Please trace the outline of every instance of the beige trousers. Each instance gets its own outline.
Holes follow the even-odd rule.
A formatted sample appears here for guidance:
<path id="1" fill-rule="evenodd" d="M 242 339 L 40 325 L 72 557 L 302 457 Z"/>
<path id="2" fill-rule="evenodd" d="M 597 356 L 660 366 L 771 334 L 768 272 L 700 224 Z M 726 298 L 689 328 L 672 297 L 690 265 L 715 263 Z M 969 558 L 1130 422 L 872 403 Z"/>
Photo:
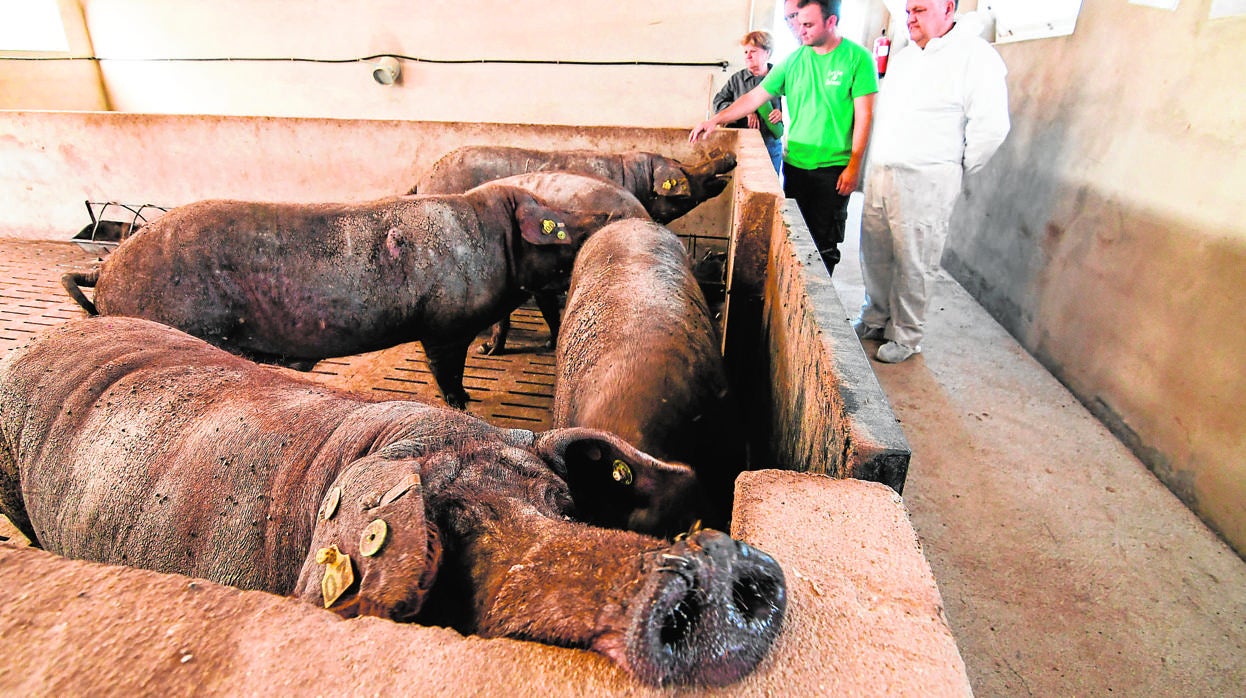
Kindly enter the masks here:
<path id="1" fill-rule="evenodd" d="M 940 165 L 917 168 L 880 165 L 870 167 L 866 177 L 861 225 L 860 253 L 865 292 L 860 321 L 871 327 L 884 327 L 888 339 L 916 349 L 922 340 L 926 313 L 947 235 L 953 207 L 961 192 L 962 170 L 959 165 Z"/>

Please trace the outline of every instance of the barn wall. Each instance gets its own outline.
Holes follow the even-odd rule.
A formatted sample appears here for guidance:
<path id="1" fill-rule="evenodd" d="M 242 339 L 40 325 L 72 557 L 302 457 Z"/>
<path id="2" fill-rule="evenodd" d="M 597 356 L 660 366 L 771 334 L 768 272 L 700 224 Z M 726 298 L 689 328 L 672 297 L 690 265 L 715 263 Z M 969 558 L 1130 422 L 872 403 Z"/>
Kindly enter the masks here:
<path id="1" fill-rule="evenodd" d="M 359 201 L 405 193 L 439 156 L 461 145 L 488 143 L 538 148 L 584 148 L 609 152 L 644 150 L 695 161 L 698 152 L 717 147 L 731 148 L 738 131 L 723 131 L 694 147 L 687 143 L 686 129 L 667 129 L 468 124 L 408 121 L 133 114 L 98 112 L 40 112 L 0 111 L 0 221 L 0 234 L 9 237 L 66 241 L 90 221 L 83 201 L 113 201 L 169 207 L 209 198 L 304 202 Z M 680 234 L 726 237 L 731 197 L 726 193 L 671 224 Z"/>
<path id="2" fill-rule="evenodd" d="M 90 37 L 87 31 L 80 3 L 75 0 L 58 0 L 60 12 L 70 50 L 69 53 L 0 50 L 0 109 L 11 108 L 72 110 L 104 110 L 109 108 L 98 64 L 86 61 L 41 60 L 71 56 L 90 56 L 92 52 Z"/>
<path id="3" fill-rule="evenodd" d="M 537 0 L 466 5 L 448 1 L 344 3 L 320 0 L 294 4 L 277 0 L 228 0 L 210 3 L 169 3 L 158 0 L 64 0 L 67 7 L 81 6 L 92 39 L 111 109 L 128 112 L 252 115 L 591 125 L 689 126 L 704 117 L 712 95 L 730 74 L 721 67 L 634 65 L 636 61 L 683 63 L 731 62 L 732 72 L 742 67 L 738 39 L 756 23 L 768 28 L 775 3 L 738 0 L 695 0 L 679 3 L 639 2 L 621 3 L 592 0 L 569 6 Z M 0 76 L 15 75 L 23 89 L 0 91 L 0 109 L 105 109 L 93 102 L 66 103 L 25 64 L 0 64 Z M 394 85 L 384 87 L 373 80 L 371 63 L 350 60 L 378 54 L 393 54 L 433 60 L 469 61 L 460 65 L 402 60 L 402 75 Z M 295 58 L 346 62 L 263 61 L 173 61 L 169 58 Z M 619 61 L 633 64 L 602 66 L 543 63 L 560 61 Z M 529 62 L 506 64 L 479 62 L 492 59 Z M 64 69 L 70 64 L 51 64 L 40 70 Z"/>
<path id="4" fill-rule="evenodd" d="M 1242 552 L 1246 552 L 1246 370 L 1246 158 L 1246 91 L 1242 90 L 1241 66 L 1246 65 L 1246 18 L 1207 20 L 1209 0 L 1186 0 L 1173 12 L 1105 0 L 1086 0 L 1073 37 L 999 46 L 1008 67 L 1013 132 L 985 173 L 973 179 L 957 211 L 944 265 L 1037 357 L 1064 382 L 1189 505 Z"/>

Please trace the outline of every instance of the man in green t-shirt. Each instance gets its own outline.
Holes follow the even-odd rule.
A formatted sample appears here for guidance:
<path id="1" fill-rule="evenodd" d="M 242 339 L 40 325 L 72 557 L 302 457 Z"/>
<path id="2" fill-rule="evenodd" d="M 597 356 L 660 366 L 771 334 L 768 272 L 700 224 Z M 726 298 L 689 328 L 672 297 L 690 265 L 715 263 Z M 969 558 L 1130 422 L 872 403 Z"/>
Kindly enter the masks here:
<path id="1" fill-rule="evenodd" d="M 829 274 L 840 259 L 839 244 L 843 242 L 849 195 L 857 189 L 871 124 L 874 94 L 879 90 L 872 54 L 859 45 L 841 37 L 836 30 L 840 0 L 786 0 L 796 11 L 789 24 L 803 45 L 770 71 L 762 83 L 692 130 L 689 141 L 694 141 L 721 125 L 745 116 L 776 95 L 786 96 L 789 121 L 783 171 L 785 196 L 796 200 Z"/>

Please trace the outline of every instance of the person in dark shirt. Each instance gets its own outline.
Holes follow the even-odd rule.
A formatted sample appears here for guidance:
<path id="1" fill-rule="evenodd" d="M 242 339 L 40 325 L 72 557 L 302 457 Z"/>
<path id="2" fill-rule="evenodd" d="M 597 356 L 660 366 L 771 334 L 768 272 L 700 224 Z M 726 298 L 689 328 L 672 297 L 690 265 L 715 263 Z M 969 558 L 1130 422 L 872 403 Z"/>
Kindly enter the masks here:
<path id="1" fill-rule="evenodd" d="M 763 31 L 752 31 L 745 35 L 741 41 L 744 51 L 745 68 L 732 75 L 713 100 L 714 113 L 722 111 L 741 96 L 758 86 L 773 66 L 768 62 L 773 46 L 771 34 Z M 759 129 L 777 175 L 782 173 L 783 144 L 781 138 L 783 126 L 780 96 L 776 96 L 763 105 L 759 110 L 726 125 L 730 127 Z"/>

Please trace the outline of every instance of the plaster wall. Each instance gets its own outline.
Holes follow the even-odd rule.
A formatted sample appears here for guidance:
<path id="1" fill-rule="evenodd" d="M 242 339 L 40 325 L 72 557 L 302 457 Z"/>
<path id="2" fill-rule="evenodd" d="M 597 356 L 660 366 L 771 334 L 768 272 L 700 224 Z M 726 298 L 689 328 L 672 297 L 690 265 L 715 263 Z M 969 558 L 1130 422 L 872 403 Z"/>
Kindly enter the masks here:
<path id="1" fill-rule="evenodd" d="M 29 51 L 5 51 L 0 46 L 0 108 L 24 108 L 70 110 L 104 110 L 110 108 L 105 94 L 98 64 L 88 61 L 43 60 L 69 56 L 90 56 L 92 47 L 80 4 L 77 0 L 59 0 L 58 5 L 69 48 L 69 53 Z"/>
<path id="2" fill-rule="evenodd" d="M 944 263 L 951 273 L 1175 492 L 1241 553 L 1246 553 L 1246 373 L 1246 199 L 1246 159 L 1246 91 L 1241 90 L 1241 67 L 1246 64 L 1246 18 L 1208 20 L 1209 0 L 1181 2 L 1175 12 L 1106 0 L 1085 0 L 1073 36 L 998 46 L 1008 68 L 1013 131 L 985 172 L 967 181 L 967 193 L 958 205 Z"/>
<path id="3" fill-rule="evenodd" d="M 695 161 L 702 150 L 733 147 L 738 131 L 724 130 L 696 146 L 688 144 L 685 129 L 660 129 L 441 123 L 435 122 L 84 112 L 0 111 L 0 219 L 2 236 L 39 240 L 68 240 L 90 221 L 83 201 L 114 201 L 170 207 L 210 198 L 300 202 L 362 201 L 405 193 L 438 158 L 458 146 L 485 143 L 542 149 L 579 148 L 610 152 L 642 150 Z M 726 238 L 731 196 L 726 193 L 672 223 L 671 228 L 682 235 Z"/>
<path id="4" fill-rule="evenodd" d="M 653 2 L 616 3 L 592 0 L 570 7 L 536 0 L 479 3 L 470 6 L 442 0 L 412 4 L 395 0 L 347 4 L 318 0 L 293 5 L 279 0 L 227 0 L 211 3 L 167 3 L 156 0 L 62 0 L 85 17 L 107 101 L 68 103 L 58 97 L 61 83 L 38 78 L 30 64 L 0 63 L 0 77 L 20 82 L 21 89 L 0 89 L 0 109 L 111 109 L 127 112 L 431 120 L 435 121 L 688 127 L 704 117 L 714 93 L 742 63 L 737 39 L 754 26 L 769 28 L 774 1 L 696 0 L 676 4 Z M 372 80 L 373 63 L 354 59 L 388 53 L 450 64 L 401 59 L 401 75 L 395 84 L 385 87 Z M 40 72 L 95 65 L 84 63 L 40 64 Z M 75 52 L 91 56 L 91 45 L 75 44 Z M 619 65 L 576 65 L 575 61 L 615 62 Z M 274 60 L 204 61 L 217 58 L 261 58 Z M 645 62 L 711 65 L 649 65 Z"/>

